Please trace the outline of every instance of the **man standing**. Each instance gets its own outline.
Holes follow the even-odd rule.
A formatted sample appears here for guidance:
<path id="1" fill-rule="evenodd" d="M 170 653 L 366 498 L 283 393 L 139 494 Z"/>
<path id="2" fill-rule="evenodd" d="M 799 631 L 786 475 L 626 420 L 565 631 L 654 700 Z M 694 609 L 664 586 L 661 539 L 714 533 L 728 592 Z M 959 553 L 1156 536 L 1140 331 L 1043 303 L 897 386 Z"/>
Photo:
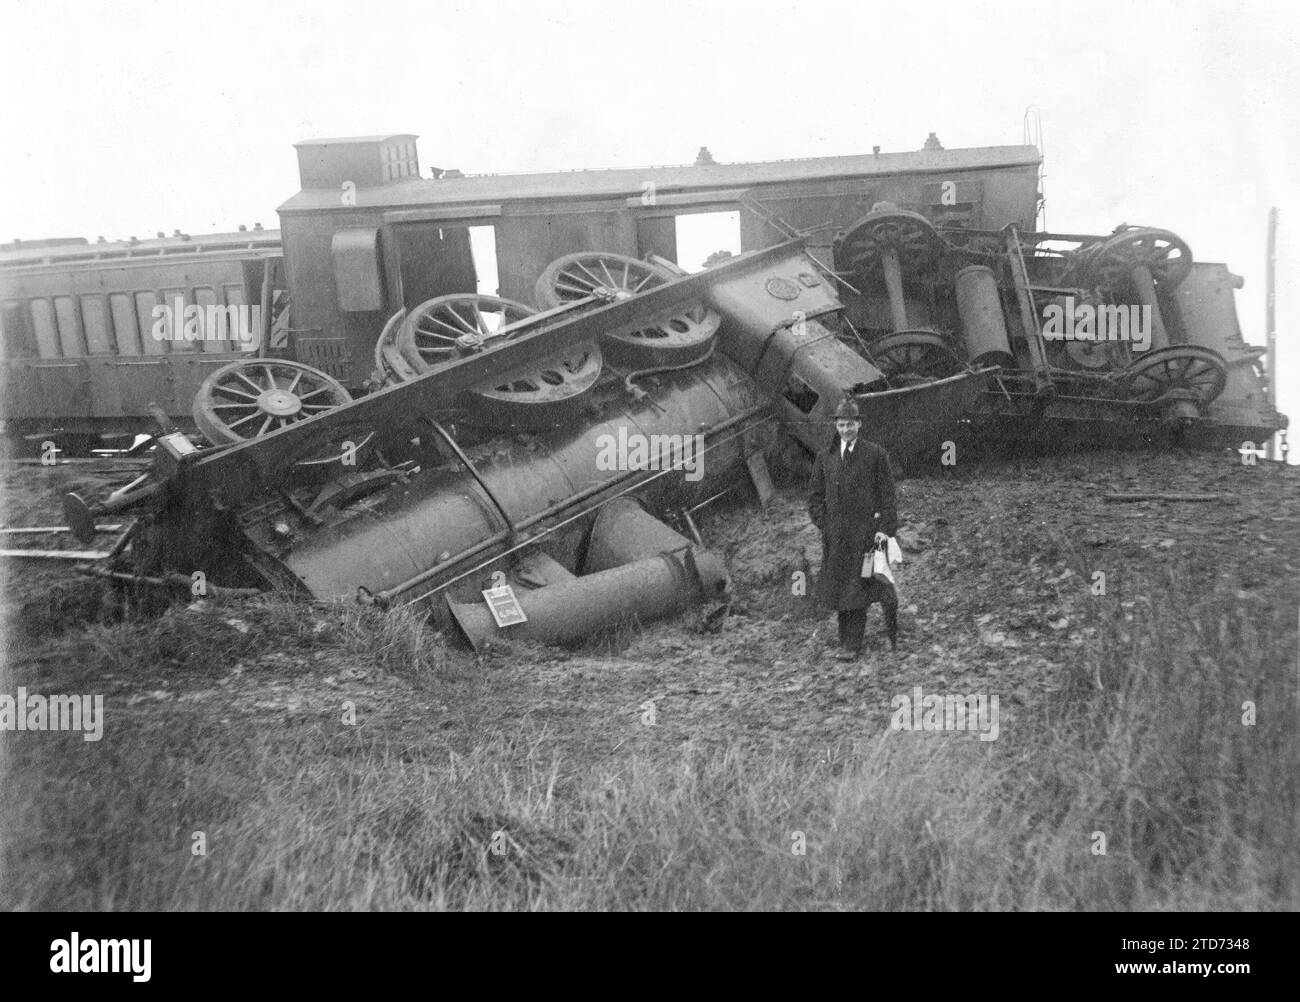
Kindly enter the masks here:
<path id="1" fill-rule="evenodd" d="M 882 601 L 892 628 L 897 602 L 887 585 L 864 585 L 861 575 L 864 557 L 876 543 L 896 533 L 897 521 L 895 491 L 888 455 L 879 445 L 859 438 L 861 425 L 859 409 L 851 398 L 846 398 L 834 412 L 838 438 L 816 456 L 811 485 L 810 516 L 822 534 L 823 556 L 817 599 L 825 606 L 837 612 L 839 636 L 838 661 L 853 661 L 861 651 L 869 602 Z M 889 590 L 890 595 L 879 594 L 881 588 Z"/>

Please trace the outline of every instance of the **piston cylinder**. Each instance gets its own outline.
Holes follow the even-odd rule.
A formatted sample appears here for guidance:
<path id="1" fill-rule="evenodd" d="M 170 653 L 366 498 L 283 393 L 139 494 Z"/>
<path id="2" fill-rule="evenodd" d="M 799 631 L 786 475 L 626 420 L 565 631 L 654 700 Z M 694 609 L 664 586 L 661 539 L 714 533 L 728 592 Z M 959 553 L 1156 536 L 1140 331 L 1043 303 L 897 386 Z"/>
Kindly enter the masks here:
<path id="1" fill-rule="evenodd" d="M 693 542 L 680 535 L 649 513 L 633 498 L 619 498 L 602 506 L 593 524 L 583 567 L 584 573 L 591 574 L 657 555 L 681 552 L 694 547 Z"/>
<path id="2" fill-rule="evenodd" d="M 601 629 L 629 619 L 648 621 L 675 615 L 696 602 L 725 595 L 728 581 L 718 559 L 695 560 L 707 552 L 687 549 L 679 556 L 662 554 L 534 590 L 520 590 L 515 595 L 527 621 L 499 628 L 486 604 L 457 602 L 447 597 L 447 605 L 453 619 L 470 644 L 477 650 L 504 636 L 547 643 L 567 643 L 585 640 Z"/>
<path id="3" fill-rule="evenodd" d="M 1012 368 L 1017 364 L 1011 348 L 998 288 L 992 269 L 983 265 L 972 265 L 957 272 L 955 282 L 957 305 L 972 365 L 995 365 Z"/>

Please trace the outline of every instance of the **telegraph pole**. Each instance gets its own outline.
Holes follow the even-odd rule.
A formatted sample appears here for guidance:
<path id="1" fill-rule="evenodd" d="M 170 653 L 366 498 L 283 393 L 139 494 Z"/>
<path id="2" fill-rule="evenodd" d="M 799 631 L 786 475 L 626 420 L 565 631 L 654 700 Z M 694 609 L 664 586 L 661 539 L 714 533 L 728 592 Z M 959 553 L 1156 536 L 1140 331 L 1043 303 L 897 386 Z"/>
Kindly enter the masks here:
<path id="1" fill-rule="evenodd" d="M 1277 371 L 1275 311 L 1275 265 L 1278 212 L 1277 207 L 1272 207 L 1269 213 L 1266 256 L 1266 297 L 1267 393 L 1270 407 L 1275 413 L 1277 406 Z M 1269 437 L 1267 458 L 1273 460 L 1278 458 L 1277 437 L 1276 433 Z"/>

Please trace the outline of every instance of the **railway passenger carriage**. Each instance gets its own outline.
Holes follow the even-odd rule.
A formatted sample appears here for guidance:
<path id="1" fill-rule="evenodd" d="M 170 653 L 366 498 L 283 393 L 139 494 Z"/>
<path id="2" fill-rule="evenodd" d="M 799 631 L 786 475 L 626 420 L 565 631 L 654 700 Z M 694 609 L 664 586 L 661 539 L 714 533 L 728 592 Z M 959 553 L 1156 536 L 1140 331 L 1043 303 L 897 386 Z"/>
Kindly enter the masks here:
<path id="1" fill-rule="evenodd" d="M 229 338 L 193 340 L 154 337 L 161 314 L 155 308 L 256 306 L 265 328 L 256 332 L 251 348 L 272 352 L 287 320 L 279 232 L 258 230 L 193 238 L 182 236 L 141 241 L 89 244 L 85 240 L 10 244 L 0 250 L 0 363 L 3 367 L 3 415 L 6 433 L 11 437 L 51 438 L 68 452 L 82 451 L 103 434 L 131 435 L 157 430 L 148 407 L 154 403 L 178 423 L 189 425 L 192 400 L 206 376 L 221 366 L 248 353 L 248 347 Z M 174 331 L 184 334 L 179 316 Z"/>

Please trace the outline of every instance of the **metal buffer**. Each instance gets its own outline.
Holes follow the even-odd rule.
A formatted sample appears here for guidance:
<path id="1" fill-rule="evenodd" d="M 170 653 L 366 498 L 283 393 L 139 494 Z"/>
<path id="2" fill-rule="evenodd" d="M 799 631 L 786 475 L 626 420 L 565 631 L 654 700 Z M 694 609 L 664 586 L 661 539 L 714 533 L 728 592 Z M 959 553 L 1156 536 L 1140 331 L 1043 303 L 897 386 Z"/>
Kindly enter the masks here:
<path id="1" fill-rule="evenodd" d="M 882 275 L 888 299 L 892 332 L 871 342 L 868 349 L 874 361 L 897 386 L 950 376 L 964 368 L 963 363 L 944 336 L 932 329 L 911 327 L 908 321 L 903 283 L 903 264 L 912 271 L 932 265 L 941 254 L 944 242 L 929 221 L 920 214 L 899 208 L 891 202 L 880 202 L 835 242 L 834 253 L 838 268 L 854 277 L 867 278 Z"/>

